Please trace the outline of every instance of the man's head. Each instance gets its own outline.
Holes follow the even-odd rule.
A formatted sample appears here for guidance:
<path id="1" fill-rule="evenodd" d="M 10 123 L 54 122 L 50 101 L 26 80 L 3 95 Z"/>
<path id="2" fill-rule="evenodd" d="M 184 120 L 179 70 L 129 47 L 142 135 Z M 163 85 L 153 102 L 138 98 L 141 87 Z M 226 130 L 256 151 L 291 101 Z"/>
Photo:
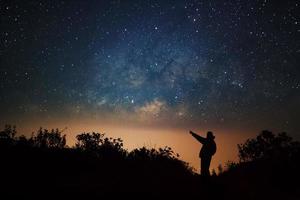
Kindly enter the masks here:
<path id="1" fill-rule="evenodd" d="M 215 137 L 213 134 L 213 132 L 209 131 L 207 133 L 207 138 L 210 139 L 214 139 Z"/>

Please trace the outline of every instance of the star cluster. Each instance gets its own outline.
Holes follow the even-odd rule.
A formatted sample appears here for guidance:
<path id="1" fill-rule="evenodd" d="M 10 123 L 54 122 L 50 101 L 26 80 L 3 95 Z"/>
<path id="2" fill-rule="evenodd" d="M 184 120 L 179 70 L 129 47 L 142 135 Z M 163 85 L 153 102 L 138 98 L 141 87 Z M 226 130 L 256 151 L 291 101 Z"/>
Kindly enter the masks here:
<path id="1" fill-rule="evenodd" d="M 268 128 L 273 127 L 293 131 L 299 131 L 300 127 L 296 120 L 300 113 L 300 70 L 299 65 L 300 35 L 299 2 L 290 0 L 281 2 L 268 0 L 230 1 L 169 0 L 163 1 L 146 0 L 142 1 L 35 1 L 5 1 L 1 3 L 0 92 L 0 120 L 20 120 L 34 116 L 50 118 L 68 118 L 77 117 L 132 121 L 138 124 L 150 123 L 154 126 L 160 124 L 179 124 L 183 126 L 202 124 L 210 126 L 238 126 L 244 128 L 251 126 Z"/>

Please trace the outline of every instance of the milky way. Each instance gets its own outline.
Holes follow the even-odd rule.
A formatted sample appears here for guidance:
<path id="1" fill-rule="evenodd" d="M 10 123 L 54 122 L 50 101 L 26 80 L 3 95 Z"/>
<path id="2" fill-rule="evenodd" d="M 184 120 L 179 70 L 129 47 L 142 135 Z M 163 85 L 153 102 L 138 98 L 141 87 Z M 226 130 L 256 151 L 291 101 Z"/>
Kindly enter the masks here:
<path id="1" fill-rule="evenodd" d="M 300 37 L 299 3 L 295 1 L 229 1 L 152 1 L 1 1 L 1 20 L 0 75 L 1 79 L 0 92 L 0 120 L 12 121 L 37 116 L 49 118 L 82 116 L 86 118 L 108 118 L 112 120 L 127 120 L 138 124 L 142 123 L 180 125 L 201 124 L 245 128 L 253 126 L 292 131 L 299 131 L 300 127 L 296 120 L 300 113 L 300 69 L 299 65 Z"/>

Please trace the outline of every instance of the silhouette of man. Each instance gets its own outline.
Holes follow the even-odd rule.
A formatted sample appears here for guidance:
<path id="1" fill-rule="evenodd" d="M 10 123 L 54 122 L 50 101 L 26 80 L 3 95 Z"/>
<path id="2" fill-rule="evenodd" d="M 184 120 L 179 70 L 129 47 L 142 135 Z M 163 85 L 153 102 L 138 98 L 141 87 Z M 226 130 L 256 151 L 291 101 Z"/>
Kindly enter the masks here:
<path id="1" fill-rule="evenodd" d="M 215 137 L 211 131 L 208 131 L 207 134 L 206 138 L 202 137 L 195 133 L 191 131 L 190 130 L 190 134 L 195 138 L 203 145 L 200 151 L 199 156 L 201 160 L 201 175 L 206 176 L 210 176 L 210 172 L 209 169 L 212 156 L 215 154 L 216 150 L 216 144 L 214 140 Z"/>

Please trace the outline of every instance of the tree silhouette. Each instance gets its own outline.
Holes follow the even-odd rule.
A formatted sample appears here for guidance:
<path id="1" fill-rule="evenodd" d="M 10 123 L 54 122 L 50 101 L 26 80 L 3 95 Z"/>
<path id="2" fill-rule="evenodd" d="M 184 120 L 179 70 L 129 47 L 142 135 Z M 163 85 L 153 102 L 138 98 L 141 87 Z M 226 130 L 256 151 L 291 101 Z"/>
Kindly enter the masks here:
<path id="1" fill-rule="evenodd" d="M 36 137 L 34 134 L 30 139 L 34 146 L 42 148 L 64 148 L 66 144 L 66 135 L 62 135 L 60 131 L 57 129 L 49 131 L 46 129 L 42 129 L 41 127 L 38 131 Z"/>
<path id="2" fill-rule="evenodd" d="M 6 125 L 5 124 L 4 130 L 0 131 L 0 144 L 3 145 L 12 145 L 14 143 L 17 130 L 16 132 L 16 126 Z"/>
<path id="3" fill-rule="evenodd" d="M 82 133 L 76 136 L 77 141 L 75 145 L 78 149 L 81 149 L 87 151 L 93 151 L 98 150 L 100 146 L 103 142 L 103 140 L 104 134 L 93 132 L 91 133 Z"/>
<path id="4" fill-rule="evenodd" d="M 295 153 L 298 153 L 300 148 L 300 143 L 295 141 L 289 136 L 285 132 L 279 133 L 277 136 L 270 131 L 264 130 L 255 138 L 246 140 L 245 144 L 238 144 L 239 157 L 240 161 L 244 162 L 248 161 L 252 161 L 264 159 L 264 160 L 269 159 L 283 159 L 283 158 L 287 159 L 293 157 Z"/>
<path id="5" fill-rule="evenodd" d="M 99 154 L 101 154 L 103 158 L 110 159 L 125 158 L 127 154 L 127 152 L 124 148 L 123 150 L 123 140 L 120 138 L 114 139 L 116 138 L 105 138 L 102 140 L 102 144 L 100 145 L 98 150 Z"/>

